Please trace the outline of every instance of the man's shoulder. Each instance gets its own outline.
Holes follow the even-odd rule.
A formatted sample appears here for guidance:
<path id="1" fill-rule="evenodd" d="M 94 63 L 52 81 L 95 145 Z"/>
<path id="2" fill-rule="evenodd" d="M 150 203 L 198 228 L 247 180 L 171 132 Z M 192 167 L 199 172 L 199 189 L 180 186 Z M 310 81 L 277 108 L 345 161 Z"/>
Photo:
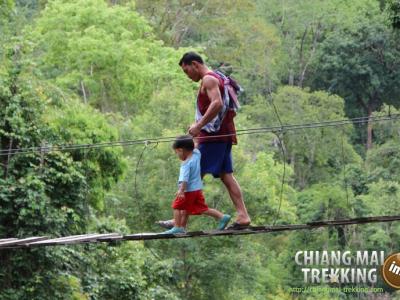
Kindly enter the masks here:
<path id="1" fill-rule="evenodd" d="M 218 86 L 220 82 L 219 79 L 210 73 L 209 73 L 205 75 L 202 80 L 202 85 L 207 88 Z"/>

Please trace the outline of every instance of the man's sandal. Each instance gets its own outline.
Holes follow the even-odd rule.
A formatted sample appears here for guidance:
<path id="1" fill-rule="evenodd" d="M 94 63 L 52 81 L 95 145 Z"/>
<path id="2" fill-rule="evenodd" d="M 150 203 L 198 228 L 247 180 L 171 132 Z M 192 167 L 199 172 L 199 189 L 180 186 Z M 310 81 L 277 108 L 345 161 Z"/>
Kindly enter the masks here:
<path id="1" fill-rule="evenodd" d="M 234 223 L 227 227 L 226 229 L 229 230 L 239 230 L 246 229 L 250 227 L 250 223 L 246 224 L 242 224 L 235 222 Z"/>

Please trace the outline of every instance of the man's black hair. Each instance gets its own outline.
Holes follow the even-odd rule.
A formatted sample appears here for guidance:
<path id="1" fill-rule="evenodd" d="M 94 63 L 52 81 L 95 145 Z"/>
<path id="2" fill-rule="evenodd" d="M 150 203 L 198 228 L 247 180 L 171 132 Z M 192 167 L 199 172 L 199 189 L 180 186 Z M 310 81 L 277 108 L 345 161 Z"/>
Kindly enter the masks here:
<path id="1" fill-rule="evenodd" d="M 181 135 L 183 136 L 178 136 L 175 140 L 172 146 L 173 149 L 176 149 L 181 148 L 189 151 L 193 151 L 194 149 L 194 143 L 193 139 L 191 135 Z"/>
<path id="2" fill-rule="evenodd" d="M 201 56 L 198 54 L 194 52 L 188 52 L 184 54 L 179 62 L 179 66 L 182 66 L 183 64 L 188 65 L 192 64 L 193 61 L 199 62 L 200 64 L 204 64 L 204 62 Z"/>

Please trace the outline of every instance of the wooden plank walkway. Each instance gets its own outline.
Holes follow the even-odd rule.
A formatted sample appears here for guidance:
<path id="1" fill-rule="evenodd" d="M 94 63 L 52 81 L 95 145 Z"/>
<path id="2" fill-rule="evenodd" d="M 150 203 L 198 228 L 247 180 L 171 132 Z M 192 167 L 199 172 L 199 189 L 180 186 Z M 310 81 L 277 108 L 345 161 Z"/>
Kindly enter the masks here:
<path id="1" fill-rule="evenodd" d="M 164 239 L 187 238 L 201 237 L 224 236 L 244 235 L 253 234 L 279 232 L 284 231 L 307 230 L 323 227 L 344 226 L 360 224 L 377 223 L 400 221 L 400 215 L 396 216 L 384 216 L 368 217 L 348 219 L 322 221 L 312 222 L 304 224 L 296 224 L 269 226 L 251 226 L 245 229 L 237 230 L 225 229 L 227 230 L 197 231 L 189 232 L 182 234 L 141 233 L 125 235 L 117 233 L 98 234 L 94 233 L 54 238 L 50 238 L 45 236 L 41 237 L 31 237 L 19 239 L 17 238 L 6 238 L 0 239 L 0 249 L 21 248 L 26 248 L 44 246 L 66 245 L 75 244 L 104 242 L 152 240 Z"/>

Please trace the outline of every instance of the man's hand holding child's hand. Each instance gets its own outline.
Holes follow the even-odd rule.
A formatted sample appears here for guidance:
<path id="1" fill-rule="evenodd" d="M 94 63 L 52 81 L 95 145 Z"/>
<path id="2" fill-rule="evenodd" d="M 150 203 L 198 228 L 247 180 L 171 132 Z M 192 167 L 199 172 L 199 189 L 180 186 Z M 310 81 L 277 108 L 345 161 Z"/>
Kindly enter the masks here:
<path id="1" fill-rule="evenodd" d="M 179 198 L 185 198 L 184 191 L 180 189 L 176 192 L 176 197 Z"/>

